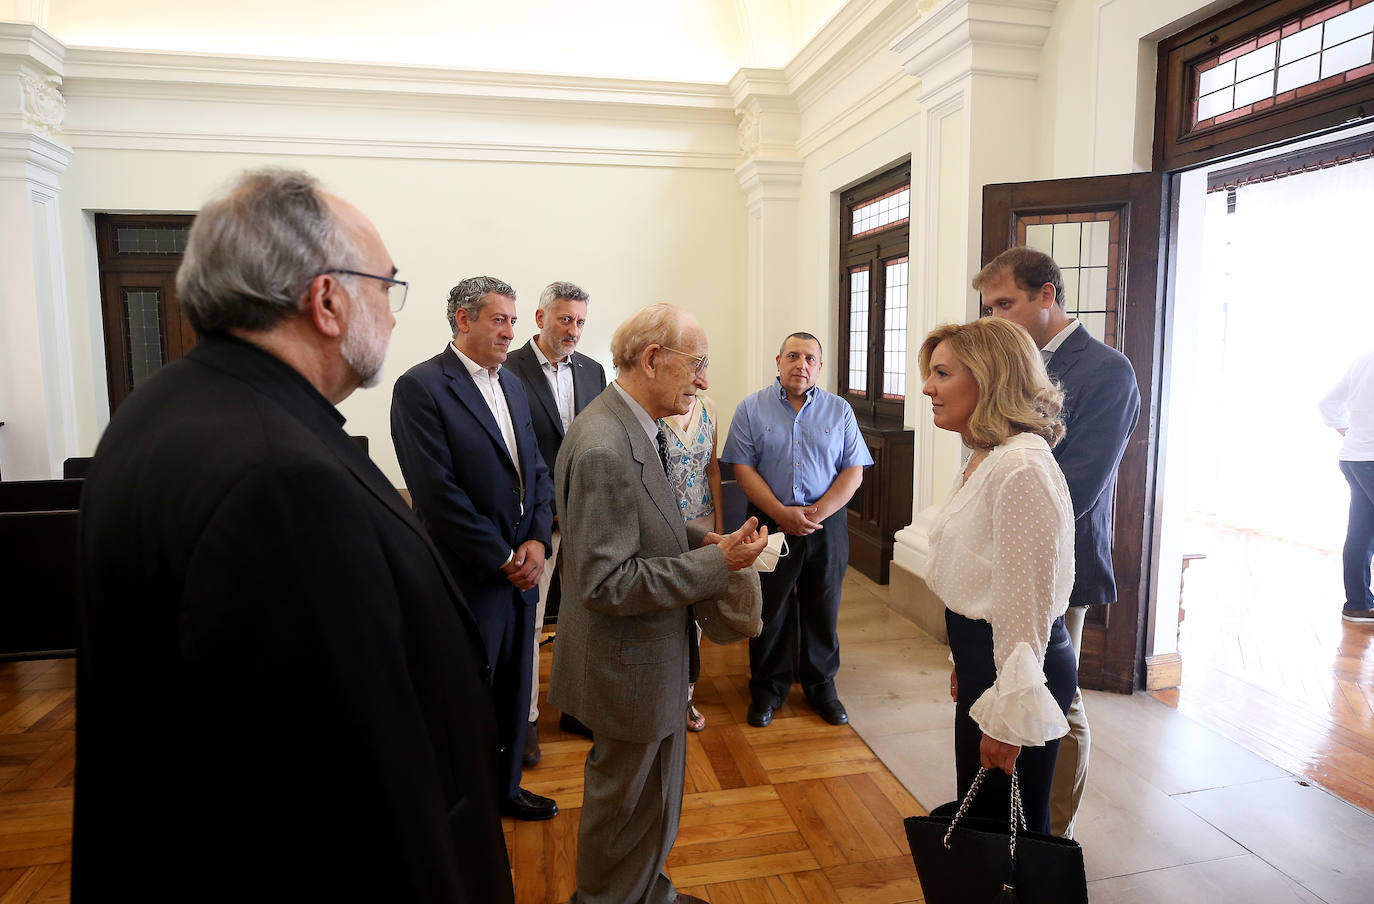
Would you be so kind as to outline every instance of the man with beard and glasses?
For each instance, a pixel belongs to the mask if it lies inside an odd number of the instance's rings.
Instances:
[[[572,282],[553,282],[542,291],[535,317],[539,332],[525,345],[510,353],[506,366],[523,381],[531,405],[534,427],[541,455],[550,472],[554,470],[561,443],[575,416],[606,388],[604,368],[593,359],[575,350],[584,328],[590,299],[587,292]],[[535,629],[531,673],[531,699],[523,762],[526,767],[536,765],[540,758],[538,739],[538,641],[551,588],[556,580],[555,565],[562,537],[555,517],[552,534],[550,560],[539,582],[539,594],[534,621]],[[575,731],[579,728],[564,714],[561,725]]]
[[[453,338],[438,355],[409,369],[396,383],[391,408],[391,429],[396,453],[417,514],[430,532],[478,619],[491,679],[500,737],[498,790],[503,814],[522,820],[546,820],[558,814],[555,802],[521,787],[522,754],[527,730],[537,587],[550,549],[553,486],[538,446],[522,381],[500,371],[514,337],[516,290],[493,277],[473,277],[460,281],[449,294],[446,314]]]
[[[337,405],[359,387],[376,384],[406,287],[376,229],[360,211],[299,172],[265,170],[246,174],[197,215],[177,280],[178,299],[200,340],[189,354],[153,375],[115,414],[97,450],[81,503],[78,623],[78,710],[72,900],[97,901],[131,888],[144,901],[378,900],[420,902],[512,902],[513,894],[496,793],[496,730],[476,623],[429,537],[386,477],[345,433]],[[156,867],[150,867],[149,839],[156,839]]]

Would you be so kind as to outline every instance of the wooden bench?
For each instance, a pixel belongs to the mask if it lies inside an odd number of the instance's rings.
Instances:
[[[0,660],[54,658],[74,655],[78,512],[72,510],[0,512],[0,576],[5,589],[0,598]]]

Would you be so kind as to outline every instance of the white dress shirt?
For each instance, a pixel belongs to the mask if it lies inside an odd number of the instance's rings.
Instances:
[[[451,342],[450,347],[471,375],[494,418],[503,439],[509,455],[521,480],[522,512],[524,489],[517,444],[511,416],[504,393],[501,388],[499,376],[500,364],[490,369],[479,365],[460,351]]]
[[[990,622],[997,681],[971,706],[970,715],[985,733],[1010,745],[1039,746],[1068,732],[1067,722],[1046,686],[1043,665],[1052,625],[1066,610],[1074,576],[1074,518],[1068,488],[1047,443],[1037,435],[1022,432],[993,449],[962,485],[957,486],[934,520],[929,535],[930,559],[928,583],[949,609],[968,618]]]
[[[1051,338],[1041,350],[1042,361],[1047,365],[1056,351],[1081,323],[1076,319],[1071,319],[1070,323]]]
[[[532,340],[531,345],[545,377],[549,384],[558,409],[564,433],[569,429],[574,415],[575,400],[571,356],[561,362],[552,361],[546,357],[537,340]]]
[[[1345,461],[1374,461],[1374,350],[1361,356],[1319,402],[1319,409],[1324,422],[1329,427],[1346,429],[1338,459]]]

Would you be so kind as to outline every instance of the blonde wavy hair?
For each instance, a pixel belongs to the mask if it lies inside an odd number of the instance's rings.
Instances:
[[[980,392],[967,426],[967,438],[974,447],[989,448],[999,445],[1017,433],[1028,432],[1041,436],[1052,448],[1062,437],[1065,429],[1061,417],[1064,393],[1048,376],[1039,351],[1024,328],[1009,321],[987,317],[964,324],[943,325],[932,331],[922,343],[919,358],[922,378],[929,379],[931,358],[937,346],[947,341],[954,356],[970,370]]]

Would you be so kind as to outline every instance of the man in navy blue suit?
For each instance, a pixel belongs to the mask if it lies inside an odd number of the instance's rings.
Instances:
[[[1019,246],[1003,252],[984,267],[973,280],[973,287],[982,293],[982,304],[992,315],[1024,326],[1040,349],[1048,371],[1066,392],[1064,415],[1066,434],[1053,451],[1071,493],[1075,519],[1075,577],[1065,621],[1078,656],[1087,606],[1115,603],[1116,593],[1111,556],[1113,500],[1118,466],[1139,415],[1140,397],[1133,369],[1124,355],[1090,335],[1083,324],[1065,313],[1063,279],[1058,266],[1047,253]],[[1090,736],[1080,692],[1076,692],[1068,714],[1070,732],[1061,740],[1051,798],[1051,826],[1053,833],[1070,838],[1086,781]]]
[[[499,373],[514,335],[515,291],[506,283],[488,276],[465,279],[451,290],[446,313],[454,339],[438,355],[409,369],[395,384],[391,410],[392,437],[415,511],[434,539],[478,621],[489,668],[500,737],[499,776],[503,814],[519,819],[540,821],[557,815],[556,802],[519,787],[530,696],[531,661],[537,588],[550,547],[552,520],[552,483],[537,444],[528,402],[520,379]]]

